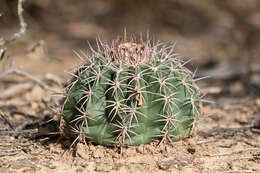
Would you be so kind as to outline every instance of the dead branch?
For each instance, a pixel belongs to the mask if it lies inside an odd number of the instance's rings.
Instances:
[[[217,142],[219,141],[216,139],[214,140],[205,140],[199,141],[198,140],[197,145],[210,143]]]
[[[34,84],[32,82],[28,82],[26,83],[20,83],[13,86],[11,86],[3,91],[3,92],[0,97],[2,99],[7,99],[18,95],[33,88]]]
[[[35,134],[39,132],[39,130],[37,129],[29,129],[27,130],[22,130],[18,131],[16,130],[4,131],[0,130],[0,134],[3,135],[19,134]]]
[[[197,77],[208,76],[210,76],[210,79],[221,80],[228,80],[237,77],[241,77],[239,76],[244,75],[248,73],[248,65],[238,65],[234,66],[218,67],[213,69],[207,70],[202,70],[199,72]],[[253,73],[260,73],[260,64],[252,64],[250,68],[250,72]]]
[[[5,40],[5,39],[0,40],[0,46],[4,46],[15,40],[19,38],[23,35],[24,35],[26,31],[27,25],[23,17],[23,7],[22,5],[25,0],[18,0],[18,7],[17,5],[18,11],[18,15],[20,26],[20,27],[19,31],[13,34],[10,38]]]
[[[229,156],[235,154],[240,154],[240,153],[253,150],[254,152],[254,150],[259,151],[259,149],[257,148],[245,148],[247,149],[238,150],[225,153],[212,155],[208,156],[209,157],[216,157],[225,156]]]
[[[0,152],[0,157],[9,156],[13,156],[19,154],[21,152],[12,151],[14,152],[1,153]]]
[[[13,122],[8,118],[9,117],[5,115],[7,114],[5,114],[1,111],[0,110],[0,115],[3,120],[8,124],[11,129],[15,130],[15,126]]]
[[[26,72],[22,71],[19,69],[12,68],[8,70],[7,70],[0,74],[0,79],[4,78],[6,76],[11,74],[15,74],[26,78],[36,83],[41,87],[45,89],[51,90],[49,86],[48,86],[39,79]]]

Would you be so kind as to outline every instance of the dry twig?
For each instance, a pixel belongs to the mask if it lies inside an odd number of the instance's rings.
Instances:
[[[256,148],[245,148],[247,149],[238,150],[225,153],[221,154],[210,155],[209,157],[216,157],[225,156],[229,156],[235,154],[239,154],[243,152],[253,150],[257,150],[257,151],[260,149]]]
[[[206,76],[210,76],[210,79],[221,80],[229,80],[236,77],[239,77],[244,74],[248,73],[248,65],[241,64],[241,65],[232,66],[232,69],[231,66],[222,67],[218,67],[213,69],[207,70],[202,70],[198,73],[197,77]],[[252,64],[250,67],[250,73],[260,73],[260,64]]]
[[[13,156],[19,154],[21,152],[11,151],[13,152],[0,153],[0,157],[9,156]]]
[[[17,131],[17,130],[4,131],[0,131],[1,136],[2,135],[5,135],[18,134],[16,135],[21,134],[35,134],[39,132],[39,130],[37,129],[30,129],[26,130],[21,130]]]
[[[1,95],[0,94],[0,99],[6,99],[16,96],[25,92],[33,88],[34,84],[32,82],[29,82],[25,83],[20,83],[13,86],[11,86],[3,91]]]
[[[197,145],[209,143],[217,142],[219,140],[216,139],[214,140],[205,140],[199,141],[198,140]]]
[[[20,70],[21,69],[10,68],[12,69],[7,70],[0,74],[0,79],[4,78],[6,76],[11,74],[15,74],[26,78],[36,83],[41,87],[45,89],[47,89],[51,90],[49,86],[48,86],[39,79],[35,77],[30,74]]]
[[[0,110],[0,115],[3,120],[8,124],[11,129],[15,130],[15,126],[11,120],[1,111]]]
[[[18,0],[18,15],[20,26],[20,27],[19,31],[13,34],[10,38],[5,40],[5,39],[0,40],[0,46],[5,46],[11,42],[19,38],[23,35],[25,34],[27,26],[23,17],[23,7],[22,5],[25,0]]]

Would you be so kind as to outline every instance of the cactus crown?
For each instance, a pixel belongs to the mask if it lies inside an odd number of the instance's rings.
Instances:
[[[200,114],[200,93],[198,88],[194,82],[192,73],[184,67],[184,64],[174,52],[174,45],[168,45],[160,43],[152,43],[148,38],[144,42],[141,36],[138,40],[134,36],[129,39],[125,36],[114,41],[110,45],[98,40],[97,43],[97,51],[90,47],[92,51],[88,56],[84,51],[76,54],[84,61],[75,71],[71,73],[74,78],[70,81],[66,90],[66,99],[64,102],[62,110],[62,116],[65,121],[64,135],[83,141],[92,141],[99,144],[106,145],[116,144],[127,145],[135,145],[144,144],[156,139],[167,139],[171,141],[175,141],[189,136],[194,123],[194,118]]]

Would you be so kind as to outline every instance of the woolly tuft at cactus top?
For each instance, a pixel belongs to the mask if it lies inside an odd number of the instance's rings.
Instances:
[[[77,54],[84,63],[71,73],[72,77],[67,86],[65,93],[66,97],[62,109],[63,124],[62,129],[64,135],[72,138],[76,141],[86,142],[89,141],[103,145],[137,145],[149,143],[153,140],[161,140],[176,141],[190,136],[192,130],[194,126],[195,119],[200,113],[201,105],[200,96],[200,92],[193,78],[194,74],[184,67],[185,63],[181,59],[174,51],[174,45],[171,45],[158,42],[152,42],[148,36],[145,42],[142,37],[138,38],[125,36],[114,40],[110,45],[99,40],[97,42],[97,51],[91,47],[91,53],[77,52]]]

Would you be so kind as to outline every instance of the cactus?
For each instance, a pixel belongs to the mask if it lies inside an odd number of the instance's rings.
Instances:
[[[148,38],[145,42],[141,37],[137,39],[134,37],[130,38],[124,37],[116,40],[110,45],[99,40],[97,42],[97,51],[90,46],[91,51],[90,55],[83,52],[76,53],[84,63],[71,73],[73,77],[66,89],[66,97],[62,109],[62,116],[65,123],[64,130],[65,136],[73,138],[80,141],[91,141],[98,144],[105,145],[134,145],[145,144],[157,139],[175,141],[180,140],[189,136],[194,125],[195,119],[200,113],[200,93],[198,88],[195,84],[192,73],[183,66],[186,64],[181,61],[178,55],[174,53],[174,45],[170,45],[159,43],[152,43]]]

